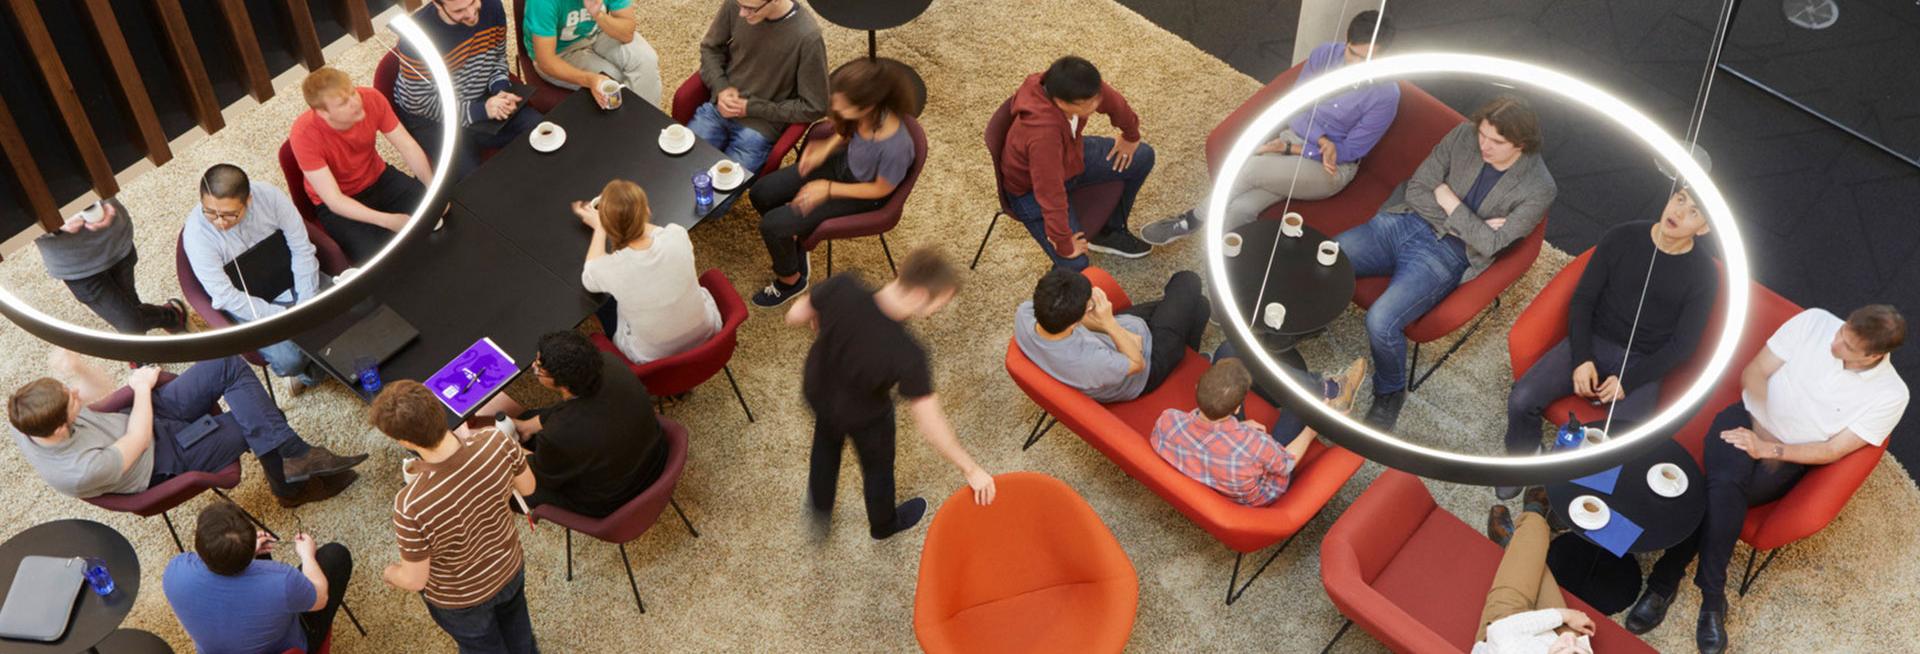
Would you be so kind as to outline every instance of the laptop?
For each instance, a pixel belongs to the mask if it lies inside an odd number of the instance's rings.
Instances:
[[[234,287],[253,297],[271,301],[294,287],[294,277],[289,246],[283,232],[275,231],[272,235],[256,244],[223,267]]]
[[[0,637],[15,639],[49,642],[62,638],[68,629],[80,590],[84,583],[85,560],[78,557],[36,556],[25,556],[18,566],[4,604],[0,604]]]
[[[320,363],[339,379],[352,380],[357,372],[355,361],[362,357],[371,357],[382,364],[419,336],[419,331],[391,308],[368,298],[320,327],[317,331],[333,334],[315,354]]]

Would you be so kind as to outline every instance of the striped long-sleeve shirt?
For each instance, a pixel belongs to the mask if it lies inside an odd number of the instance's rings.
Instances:
[[[472,26],[448,22],[441,17],[436,4],[428,3],[414,12],[414,20],[445,59],[453,78],[454,92],[460,114],[458,124],[463,127],[488,119],[484,101],[508,88],[508,66],[505,46],[507,35],[504,10],[500,0],[483,0],[478,23]],[[421,55],[407,41],[401,41],[396,51],[399,64],[393,99],[403,112],[417,118],[438,122],[442,120],[441,109],[430,70]]]
[[[528,468],[523,450],[512,438],[497,430],[485,428],[463,443],[448,459],[436,463],[420,460],[414,466],[419,475],[396,495],[392,511],[396,540],[402,559],[414,562],[428,559],[430,573],[424,592],[426,602],[445,609],[469,608],[490,599],[522,569],[522,552],[508,507],[513,478]]]

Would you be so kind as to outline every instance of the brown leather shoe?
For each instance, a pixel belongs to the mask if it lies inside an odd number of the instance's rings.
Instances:
[[[297,458],[283,460],[283,474],[288,483],[300,483],[311,478],[329,475],[350,469],[368,458],[366,454],[343,457],[334,453],[322,446],[312,446],[307,454]]]
[[[1490,506],[1486,527],[1487,537],[1504,548],[1511,539],[1515,527],[1510,511],[1506,506],[1499,504]]]
[[[349,470],[343,473],[313,479],[307,482],[298,493],[291,497],[276,496],[276,501],[284,508],[292,509],[309,503],[322,501],[334,497],[348,488],[357,480],[359,473]]]

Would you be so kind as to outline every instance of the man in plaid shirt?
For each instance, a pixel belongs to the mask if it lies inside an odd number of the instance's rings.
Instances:
[[[1288,489],[1291,473],[1317,434],[1298,419],[1278,421],[1279,432],[1271,434],[1261,425],[1237,418],[1251,385],[1251,376],[1238,359],[1226,358],[1213,365],[1200,379],[1196,390],[1198,408],[1191,411],[1167,409],[1155,424],[1150,440],[1155,452],[1186,475],[1201,482],[1241,504],[1253,506],[1269,506]],[[1350,406],[1358,379],[1364,375],[1365,359],[1360,359],[1347,369],[1343,383],[1331,385],[1327,396],[1338,410]]]

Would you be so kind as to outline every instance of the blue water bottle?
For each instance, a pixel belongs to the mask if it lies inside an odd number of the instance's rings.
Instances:
[[[694,190],[696,206],[696,211],[703,216],[714,205],[714,197],[711,179],[705,172],[695,174],[692,179]]]
[[[377,394],[381,390],[383,383],[378,370],[379,361],[373,357],[364,356],[355,358],[356,376],[362,391],[369,395]]]
[[[1555,449],[1576,449],[1584,443],[1584,428],[1573,413],[1569,412],[1568,421],[1559,428],[1556,436]]]
[[[104,597],[113,593],[115,589],[115,584],[104,564],[102,559],[89,557],[85,559],[84,575],[90,586],[96,594]]]

